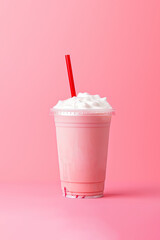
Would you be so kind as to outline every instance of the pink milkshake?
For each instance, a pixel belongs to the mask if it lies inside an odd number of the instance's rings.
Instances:
[[[97,95],[90,95],[86,93],[81,93],[76,97],[71,98],[64,101],[60,101],[53,109],[56,128],[59,163],[60,175],[62,190],[64,196],[74,198],[94,198],[103,196],[105,178],[106,172],[107,154],[108,150],[109,130],[113,109],[106,100],[106,98],[101,98]]]

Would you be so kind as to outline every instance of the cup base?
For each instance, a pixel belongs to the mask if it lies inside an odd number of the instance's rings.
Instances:
[[[103,194],[95,195],[77,195],[63,194],[63,197],[75,199],[92,199],[99,198],[103,197]]]
[[[65,197],[70,198],[98,198],[103,197],[104,183],[104,181],[98,182],[73,182],[61,181],[62,192]]]

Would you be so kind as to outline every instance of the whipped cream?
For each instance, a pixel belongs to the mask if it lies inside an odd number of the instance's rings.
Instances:
[[[80,109],[93,110],[91,109],[99,110],[103,109],[109,111],[113,111],[113,109],[109,103],[107,102],[106,97],[102,98],[98,95],[91,95],[87,93],[80,93],[75,97],[73,97],[62,101],[58,101],[58,103],[51,109],[54,110],[54,109],[61,110],[73,110]]]

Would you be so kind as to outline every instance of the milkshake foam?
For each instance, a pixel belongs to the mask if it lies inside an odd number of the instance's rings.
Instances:
[[[75,97],[73,97],[62,101],[58,101],[58,103],[50,110],[54,110],[53,111],[57,109],[58,110],[79,110],[83,109],[90,110],[98,110],[104,109],[109,112],[112,112],[113,110],[113,109],[109,103],[107,102],[106,97],[102,98],[98,95],[91,95],[87,93],[80,93]]]

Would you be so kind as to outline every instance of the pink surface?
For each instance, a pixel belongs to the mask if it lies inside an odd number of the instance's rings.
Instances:
[[[95,237],[100,235],[100,239],[106,239],[106,235],[116,239],[159,239],[159,197],[155,194],[154,186],[160,185],[160,150],[159,146],[160,118],[159,108],[160,96],[160,63],[160,1],[156,0],[114,1],[81,0],[55,1],[34,0],[22,1],[0,0],[0,145],[0,183],[38,184],[53,183],[59,178],[55,131],[53,120],[49,115],[49,110],[58,100],[68,98],[70,94],[64,55],[71,54],[76,90],[108,97],[108,100],[116,110],[116,115],[112,120],[110,135],[107,176],[107,185],[112,187],[113,197],[84,202],[82,200],[74,201],[61,198],[59,184],[52,194],[52,187],[46,190],[39,187],[29,190],[22,186],[20,191],[4,185],[0,189],[0,239],[20,239],[43,238],[53,239],[55,233],[59,239],[64,239],[65,233],[70,240],[77,234],[77,239]],[[116,192],[123,190],[122,183],[127,184],[127,191],[134,187],[139,196],[117,196]],[[143,191],[143,186],[150,189],[150,193]]]
[[[60,186],[58,185],[14,186],[1,186],[0,197],[0,240],[20,240],[37,239],[41,240],[45,239],[50,240],[52,239],[61,240],[65,239],[70,240],[74,239],[79,240],[83,239],[88,240],[93,239],[108,240],[151,240],[149,239],[159,240],[160,238],[159,224],[160,220],[160,188],[151,188],[143,186],[132,186],[123,185],[120,189],[118,185],[113,187],[108,186],[108,194],[106,194],[104,198],[98,199],[66,199],[61,196]]]

